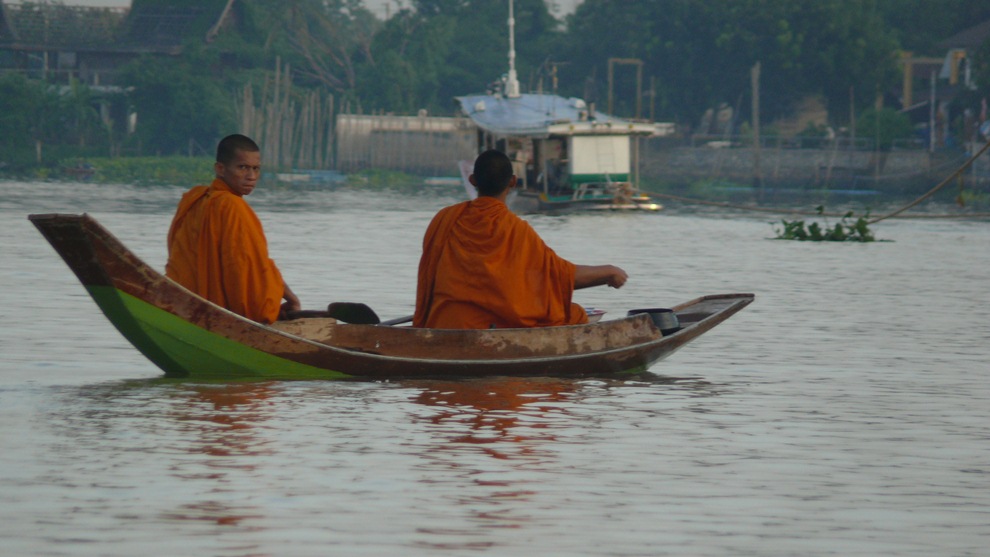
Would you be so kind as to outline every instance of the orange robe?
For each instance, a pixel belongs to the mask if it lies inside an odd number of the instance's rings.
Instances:
[[[532,327],[586,323],[588,317],[582,307],[571,302],[575,281],[575,265],[559,256],[547,246],[528,223],[510,211],[503,202],[491,197],[479,198],[442,209],[434,218],[425,234],[417,284],[417,300],[413,326],[446,329],[469,329]]]
[[[272,323],[277,319],[284,292],[284,281],[279,269],[269,257],[267,243],[261,224],[253,210],[242,197],[234,193],[224,181],[216,179],[208,186],[197,186],[185,193],[180,201],[168,234],[168,261],[166,267],[166,275],[190,290],[212,302],[250,319],[264,323]]]

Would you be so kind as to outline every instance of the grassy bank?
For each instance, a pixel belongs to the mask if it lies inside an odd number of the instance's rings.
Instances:
[[[209,157],[94,157],[67,159],[54,166],[36,166],[14,170],[0,168],[0,179],[55,181],[76,181],[98,183],[112,183],[189,186],[208,182],[214,174],[214,160]],[[351,187],[365,189],[383,189],[415,191],[422,188],[424,179],[418,176],[396,171],[368,169],[347,175],[343,181],[333,184],[332,187]],[[277,183],[272,170],[264,168],[262,182],[269,184]]]
[[[88,157],[84,159],[67,159],[54,166],[38,166],[9,171],[0,170],[0,178],[28,180],[80,181],[102,183],[159,184],[186,185],[203,182],[213,176],[213,160],[208,157],[176,157]]]
[[[89,161],[94,167],[93,180],[105,183],[122,183],[188,185],[207,181],[214,173],[214,159],[207,157],[133,157],[125,158],[120,157],[111,159],[94,159]]]

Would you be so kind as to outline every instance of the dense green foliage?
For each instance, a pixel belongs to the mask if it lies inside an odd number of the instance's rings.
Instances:
[[[857,120],[856,133],[858,137],[872,138],[878,149],[889,150],[897,139],[902,139],[910,136],[913,128],[908,117],[895,109],[886,107],[878,110],[872,107],[863,111]]]
[[[180,57],[143,57],[122,70],[119,82],[130,89],[127,97],[117,100],[108,126],[97,117],[84,86],[60,90],[10,74],[0,78],[0,114],[2,161],[11,167],[36,161],[38,144],[43,146],[42,159],[49,162],[65,146],[73,156],[112,153],[207,155],[221,135],[237,127],[237,105],[246,86],[262,92],[277,66],[290,68],[293,85],[334,94],[338,110],[413,114],[422,109],[439,116],[455,112],[454,96],[482,91],[508,71],[508,0],[410,0],[386,21],[380,21],[357,0],[254,0],[235,3],[237,25],[226,28],[212,42],[204,43],[201,34],[192,34]],[[881,137],[884,146],[906,133],[902,121],[872,107],[879,93],[900,91],[899,50],[926,56],[944,56],[941,40],[990,17],[990,3],[982,0],[647,0],[636,1],[586,0],[563,23],[553,18],[543,0],[514,0],[516,64],[523,91],[541,90],[585,98],[604,111],[611,92],[616,115],[634,117],[640,100],[640,116],[694,126],[706,110],[722,103],[737,109],[737,124],[748,121],[751,93],[750,70],[759,61],[761,69],[761,119],[768,122],[791,111],[797,102],[812,95],[824,99],[836,128],[856,116],[858,137]],[[982,47],[971,67],[980,90],[962,92],[958,101],[972,110],[990,91],[990,42]],[[613,83],[608,80],[609,59],[640,60],[643,80],[637,87],[635,67],[616,64]],[[125,120],[128,107],[137,113],[136,132],[128,135]]]
[[[39,157],[43,160],[55,160],[69,153],[79,155],[109,154],[110,130],[104,125],[91,100],[92,92],[89,88],[73,80],[68,86],[53,86],[40,81],[30,80],[19,74],[0,74],[0,167],[7,172],[16,172],[37,164]]]
[[[212,78],[209,73],[209,64],[195,59],[185,58],[176,61],[152,57],[143,57],[123,68],[123,80],[134,88],[129,96],[138,117],[137,138],[147,151],[161,155],[180,154],[196,155],[209,154],[218,138],[227,130],[234,129],[234,114],[230,96],[224,89],[222,81]]]
[[[750,87],[749,71],[757,61],[761,63],[761,102],[767,120],[787,112],[797,100],[806,95],[822,95],[835,115],[848,115],[849,88],[870,93],[862,96],[865,102],[871,101],[874,91],[896,80],[894,53],[897,46],[871,2],[850,2],[843,0],[818,0],[814,2],[794,2],[790,0],[673,0],[662,2],[631,2],[619,9],[609,0],[585,0],[571,19],[567,50],[581,78],[599,73],[608,57],[627,57],[643,59],[645,75],[657,77],[657,118],[693,122],[707,108],[722,102],[747,110]],[[634,115],[629,104],[635,101],[635,92],[628,79],[616,86],[617,114]],[[615,36],[615,41],[588,41],[587,36]]]

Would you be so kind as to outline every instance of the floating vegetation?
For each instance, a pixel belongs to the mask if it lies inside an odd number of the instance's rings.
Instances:
[[[974,207],[978,208],[990,206],[990,194],[978,191],[964,190],[960,187],[960,191],[955,200],[959,207]]]
[[[73,158],[62,160],[58,169],[52,171],[46,176],[36,176],[41,179],[59,179],[75,181],[90,181],[96,183],[115,183],[153,185],[183,185],[208,183],[214,173],[214,159],[210,157],[195,157],[177,156],[149,157],[101,157]]]
[[[776,239],[805,241],[872,242],[876,240],[868,225],[869,210],[865,215],[858,218],[854,222],[850,222],[854,215],[853,211],[848,211],[835,226],[830,226],[826,220],[824,225],[814,222],[807,224],[802,220],[789,221],[781,220],[782,228],[775,227]],[[824,214],[824,206],[819,206],[815,209],[820,216]]]

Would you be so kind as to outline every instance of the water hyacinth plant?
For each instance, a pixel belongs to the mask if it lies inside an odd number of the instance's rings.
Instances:
[[[854,222],[850,222],[854,215],[853,211],[848,211],[835,226],[830,226],[827,221],[822,225],[817,222],[807,224],[802,220],[789,221],[781,220],[782,228],[775,227],[776,239],[806,241],[833,241],[844,242],[848,241],[865,242],[872,242],[876,240],[868,225],[869,210],[865,215],[858,218]],[[819,215],[823,215],[825,207],[819,206],[815,209]]]

